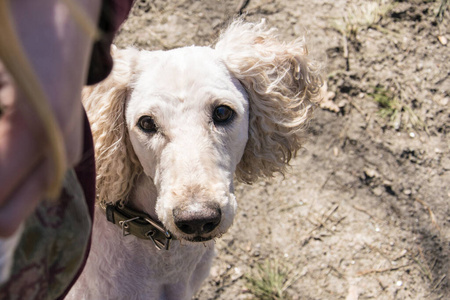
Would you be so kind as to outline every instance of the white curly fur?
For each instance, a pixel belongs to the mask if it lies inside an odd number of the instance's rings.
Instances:
[[[289,43],[280,43],[277,37],[275,28],[268,30],[263,22],[257,24],[245,23],[238,21],[230,25],[217,44],[215,49],[220,52],[229,70],[244,86],[249,94],[250,108],[250,124],[249,139],[243,159],[238,166],[237,175],[238,179],[251,183],[262,176],[271,176],[276,172],[284,173],[289,162],[304,141],[303,130],[311,116],[313,103],[319,101],[319,91],[322,81],[318,66],[306,58],[308,53],[304,39],[298,39]]]
[[[250,183],[261,177],[269,177],[278,172],[283,174],[289,162],[303,143],[305,126],[310,118],[315,102],[319,102],[319,92],[322,82],[317,66],[309,60],[304,40],[299,39],[289,43],[279,42],[274,29],[268,29],[263,23],[253,24],[237,20],[222,34],[215,47],[188,47],[167,51],[148,52],[132,49],[114,50],[115,67],[107,80],[84,91],[84,102],[91,122],[96,152],[98,201],[127,203],[158,219],[178,238],[169,251],[156,251],[150,241],[140,240],[133,236],[122,237],[119,227],[107,222],[101,207],[96,208],[92,246],[87,264],[79,280],[69,295],[68,299],[190,299],[208,274],[214,252],[212,240],[224,234],[232,224],[236,209],[236,200],[233,193],[233,174],[240,180]],[[221,212],[220,224],[213,230],[196,236],[179,229],[175,223],[174,210],[181,207],[191,213],[204,209],[204,203],[213,203]],[[234,110],[234,117],[224,125],[212,121],[213,109],[224,104]],[[157,128],[155,132],[143,132],[137,124],[140,117],[145,115],[152,116]],[[197,237],[207,241],[202,243],[194,242]]]

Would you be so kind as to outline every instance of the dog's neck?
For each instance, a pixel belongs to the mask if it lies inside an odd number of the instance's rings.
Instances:
[[[157,193],[156,188],[153,182],[149,177],[142,173],[137,180],[135,187],[130,196],[128,205],[133,208],[146,213],[154,220],[158,220],[158,218],[155,209],[157,197]]]

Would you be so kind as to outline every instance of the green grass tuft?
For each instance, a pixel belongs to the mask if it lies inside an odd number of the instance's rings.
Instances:
[[[420,119],[410,106],[403,103],[395,96],[393,92],[389,91],[383,87],[379,86],[375,88],[373,93],[368,93],[368,95],[372,97],[374,101],[378,103],[379,109],[378,113],[382,118],[386,118],[392,123],[396,129],[400,129],[400,123],[403,119],[404,123],[410,123],[414,128],[419,129],[423,129],[427,130],[425,123]]]
[[[258,263],[256,267],[251,274],[245,277],[247,283],[246,285],[250,292],[256,299],[267,300],[279,300],[290,299],[286,291],[289,286],[295,281],[286,265],[277,260],[266,259],[264,262]]]
[[[378,104],[380,108],[378,112],[381,117],[390,119],[390,121],[394,121],[398,116],[402,109],[402,104],[394,97],[393,93],[389,92],[389,91],[382,87],[376,87],[374,93],[367,94],[372,97]]]

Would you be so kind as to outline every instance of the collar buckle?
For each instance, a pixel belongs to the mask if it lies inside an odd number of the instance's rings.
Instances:
[[[165,240],[166,241],[162,242],[154,237],[154,236],[156,233],[156,231],[148,231],[146,234],[147,237],[152,241],[154,245],[158,250],[163,250],[161,249],[168,250],[169,250],[170,246],[170,243],[172,239],[171,235],[166,230],[166,234],[167,232],[169,236],[165,235]]]
[[[155,227],[155,230],[151,230],[146,233],[145,235],[154,243],[155,247],[159,250],[166,249],[164,250],[169,250],[170,246],[170,243],[172,239],[172,236],[170,232],[166,230],[156,222],[150,218],[144,218],[144,220],[150,224]],[[164,236],[165,241],[163,242],[162,242],[156,238],[156,236],[158,232],[162,233]]]
[[[130,227],[128,223],[133,221],[139,219],[139,217],[135,217],[124,221],[119,221],[119,226],[121,226],[122,230],[122,235],[125,236],[129,235],[131,234],[129,230]]]

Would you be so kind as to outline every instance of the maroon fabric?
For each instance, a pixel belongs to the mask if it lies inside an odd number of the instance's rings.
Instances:
[[[95,217],[94,216],[94,207],[96,195],[95,182],[96,175],[95,166],[95,158],[93,140],[88,119],[85,112],[84,115],[84,132],[83,149],[83,153],[82,158],[79,164],[75,167],[75,171],[78,179],[83,189],[88,206],[91,218]]]
[[[127,17],[135,0],[112,0],[108,2],[111,2],[114,8],[114,16],[115,14],[114,21],[114,31],[115,33]]]
[[[91,219],[93,225],[96,193],[95,184],[96,180],[95,161],[94,148],[92,135],[86,113],[84,113],[84,130],[83,153],[80,163],[74,168],[79,182],[83,190]],[[92,228],[91,230],[89,240],[85,250],[85,255],[78,271],[72,281],[67,287],[65,291],[58,299],[64,299],[69,291],[81,274],[87,260],[90,250],[91,244]]]
[[[113,63],[110,52],[110,48],[115,34],[128,15],[134,1],[135,0],[104,0],[102,4],[101,13],[98,26],[102,33],[100,39],[94,43],[91,58],[90,66],[87,81],[88,85],[96,84],[106,78],[111,71]]]

